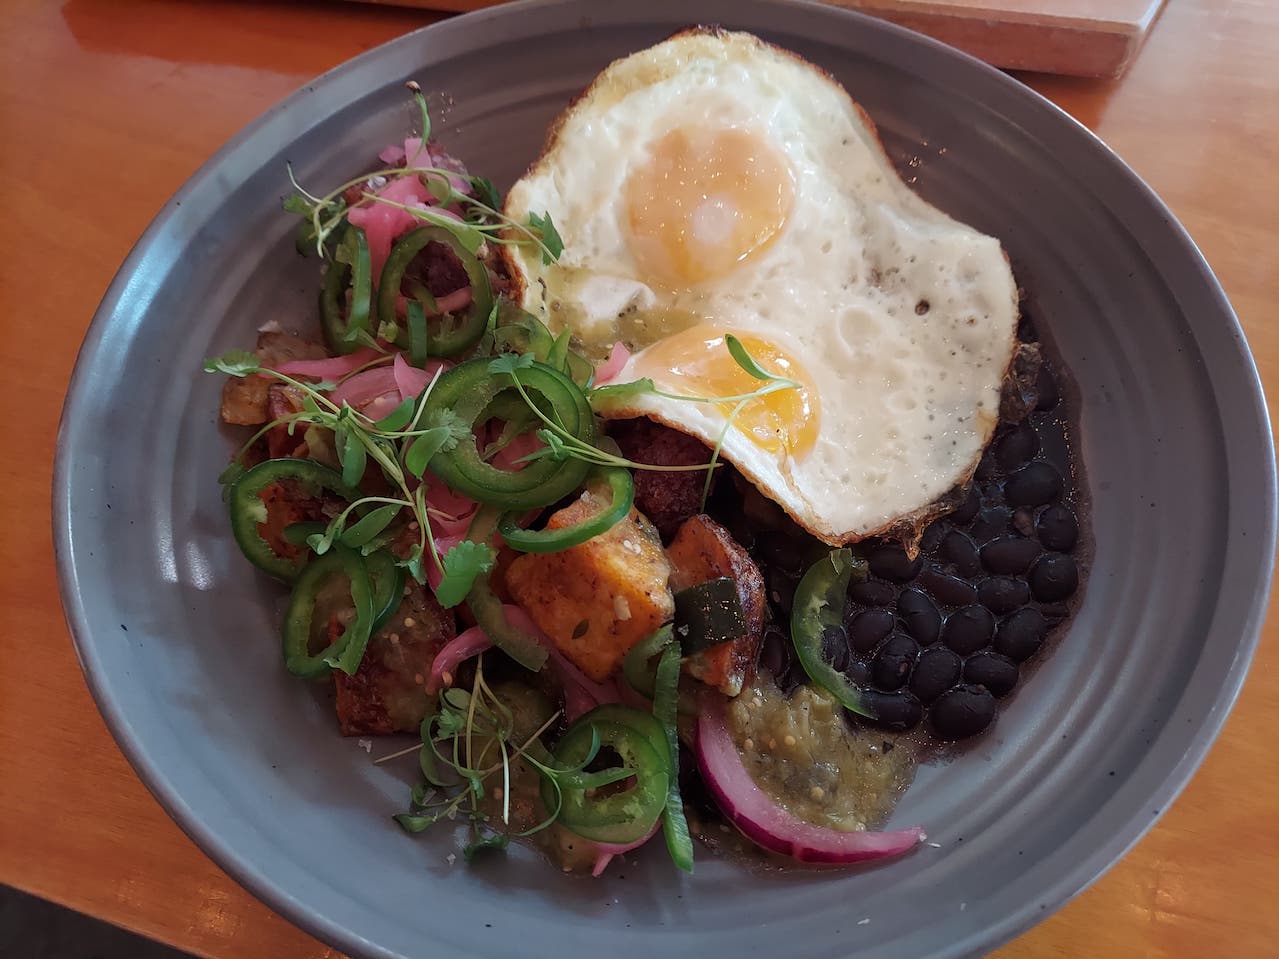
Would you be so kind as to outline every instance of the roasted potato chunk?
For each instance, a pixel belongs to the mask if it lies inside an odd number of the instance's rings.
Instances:
[[[335,670],[336,711],[341,732],[345,735],[383,735],[398,732],[417,732],[431,702],[424,688],[435,656],[456,634],[455,616],[441,607],[430,593],[410,578],[407,593],[390,621],[372,637],[360,667],[353,677]]]
[[[228,379],[222,388],[221,417],[226,424],[257,426],[268,422],[270,417],[268,392],[273,380],[260,374],[246,377],[233,377]],[[328,355],[323,345],[302,338],[292,333],[270,331],[259,334],[255,352],[264,366],[272,367],[292,360],[323,359]]]
[[[766,610],[765,584],[761,573],[748,554],[723,527],[703,513],[685,521],[666,551],[672,565],[670,583],[673,590],[678,591],[710,580],[725,577],[734,579],[746,626],[745,634],[735,640],[719,644],[688,657],[684,663],[684,671],[729,696],[737,696],[754,673],[762,639]]]
[[[510,594],[565,656],[591,678],[601,682],[615,672],[629,649],[672,618],[673,602],[668,583],[671,568],[654,527],[634,508],[628,517],[605,533],[566,550],[545,555],[525,554],[512,561],[504,576]],[[553,514],[546,525],[553,529],[571,526],[599,511],[607,504],[606,494],[588,490],[575,502]]]

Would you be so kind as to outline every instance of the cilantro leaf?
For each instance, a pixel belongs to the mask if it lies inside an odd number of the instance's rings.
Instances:
[[[454,608],[465,599],[477,577],[492,570],[496,560],[496,553],[489,544],[463,540],[451,548],[443,557],[443,578],[436,592],[437,599],[444,608]]]
[[[203,365],[204,372],[218,372],[237,377],[241,377],[260,372],[262,368],[260,364],[260,358],[255,354],[246,350],[236,349],[227,352],[218,357],[206,360]]]
[[[539,237],[542,250],[542,264],[557,262],[563,251],[563,242],[548,212],[543,214],[530,213],[528,223],[529,228]]]
[[[503,197],[491,180],[480,176],[470,176],[470,182],[478,200],[495,210],[500,210],[503,204]]]
[[[489,364],[488,369],[490,373],[495,374],[505,373],[514,375],[517,370],[531,367],[535,361],[534,357],[527,353],[520,354],[510,353],[504,353],[492,360]]]
[[[425,426],[430,429],[442,429],[448,431],[448,440],[439,448],[446,453],[455,448],[459,442],[471,436],[471,430],[452,409],[444,408],[433,411],[425,417]]]

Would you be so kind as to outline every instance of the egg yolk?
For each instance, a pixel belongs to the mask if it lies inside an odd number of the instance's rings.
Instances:
[[[652,345],[637,358],[636,374],[651,378],[660,389],[683,395],[718,399],[715,405],[726,416],[731,416],[741,400],[733,399],[770,387],[770,381],[758,379],[741,366],[729,352],[725,339],[726,331],[700,325],[677,333]],[[780,389],[744,402],[731,421],[734,428],[768,453],[800,457],[813,448],[819,429],[820,407],[808,372],[777,344],[751,333],[733,333],[755,361],[768,373],[798,382],[800,387]]]
[[[766,247],[784,227],[795,197],[789,164],[769,143],[743,129],[693,130],[677,127],[657,141],[647,162],[630,174],[624,189],[630,232],[629,245],[645,276],[672,287],[688,286],[725,275],[753,253]]]

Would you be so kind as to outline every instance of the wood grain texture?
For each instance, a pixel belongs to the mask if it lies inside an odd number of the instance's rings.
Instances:
[[[0,610],[0,880],[216,959],[318,959],[337,955],[275,915],[224,875],[170,823],[121,757],[89,698],[60,612],[49,528],[49,484],[58,414],[76,351],[99,298],[136,238],[170,194],[229,136],[311,76],[433,18],[419,11],[348,4],[10,0],[0,41],[0,170],[13,220],[0,264],[0,353],[8,380],[6,414],[0,421],[0,525]],[[1216,269],[1239,312],[1272,397],[1279,394],[1279,325],[1272,318],[1279,281],[1279,5],[1267,0],[1173,0],[1129,74],[1118,83],[1035,77],[1030,82],[1099,133],[1165,197]],[[1197,959],[1211,955],[1272,956],[1279,935],[1279,619],[1271,615],[1251,675],[1223,736],[1183,796],[1124,860],[1074,902],[996,954],[1001,959]]]
[[[1121,75],[1144,41],[1147,31],[1166,0],[825,0],[829,3],[880,17],[941,40],[1001,68],[1035,71],[1089,77],[1115,77]],[[407,6],[433,10],[466,11],[497,5],[505,0],[362,0],[368,2]]]

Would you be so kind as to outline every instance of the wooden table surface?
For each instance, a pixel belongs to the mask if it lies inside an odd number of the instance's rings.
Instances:
[[[122,758],[89,697],[60,611],[49,527],[50,479],[58,414],[79,343],[100,297],[131,246],[165,200],[213,151],[254,117],[316,74],[433,18],[421,11],[327,2],[145,2],[134,0],[7,0],[0,38],[0,180],[14,219],[0,248],[0,366],[10,384],[0,427],[0,611],[0,880],[216,959],[315,959],[336,954],[280,918],[225,876],[168,819]],[[1216,269],[1242,320],[1272,397],[1279,393],[1279,4],[1272,0],[1171,0],[1130,73],[1118,82],[1023,78],[1103,136],[1170,203]],[[1251,675],[1224,733],[1194,781],[1148,836],[1089,891],[996,955],[1003,958],[1275,956],[1279,951],[1279,619],[1271,615]]]

